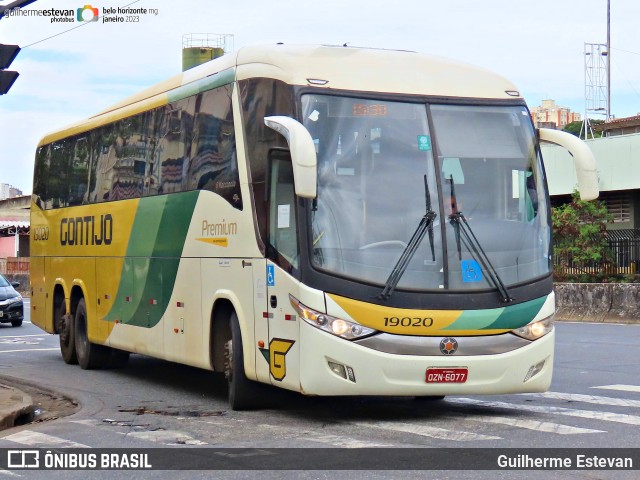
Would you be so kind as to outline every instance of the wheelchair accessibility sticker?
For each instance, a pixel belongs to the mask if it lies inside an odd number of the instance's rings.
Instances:
[[[477,261],[473,260],[462,260],[461,265],[462,281],[466,283],[475,282],[479,282],[483,280],[482,270],[480,266]]]
[[[267,265],[267,286],[275,286],[275,272],[274,265]]]

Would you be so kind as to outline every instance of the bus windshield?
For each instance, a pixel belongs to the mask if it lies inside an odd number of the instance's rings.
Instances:
[[[352,280],[380,286],[388,292],[390,283],[402,290],[461,290],[496,289],[507,302],[507,286],[527,282],[550,274],[550,224],[542,166],[529,113],[524,106],[442,105],[311,94],[302,96],[303,120],[314,141],[318,157],[318,195],[311,207],[311,260],[314,268]]]

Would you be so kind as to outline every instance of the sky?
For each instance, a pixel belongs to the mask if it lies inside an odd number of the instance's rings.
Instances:
[[[493,70],[515,83],[531,108],[540,104],[542,99],[554,99],[557,104],[584,114],[585,106],[584,43],[606,43],[607,23],[607,0],[393,0],[323,0],[316,2],[300,0],[38,0],[22,10],[74,10],[88,5],[99,10],[98,21],[51,22],[46,16],[13,16],[0,19],[0,44],[17,44],[23,48],[10,68],[21,74],[7,95],[0,96],[0,183],[8,183],[31,194],[33,161],[37,144],[45,134],[92,115],[127,96],[181,72],[182,36],[191,33],[233,34],[234,51],[251,44],[283,42],[289,44],[331,44],[409,50],[451,58]],[[640,113],[640,37],[638,27],[640,4],[638,0],[611,0],[611,112],[619,118]],[[148,10],[132,22],[103,23],[104,9],[125,7]],[[0,5],[7,5],[10,0],[0,0]]]

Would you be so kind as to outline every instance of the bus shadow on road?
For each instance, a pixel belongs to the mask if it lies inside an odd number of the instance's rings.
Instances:
[[[265,386],[265,396],[257,412],[238,412],[239,415],[253,415],[261,411],[275,411],[290,418],[325,423],[348,421],[388,420],[393,421],[413,421],[417,420],[436,421],[458,416],[472,417],[517,415],[513,410],[488,405],[468,403],[463,404],[443,397],[342,396],[308,396],[274,387]],[[152,395],[143,405],[124,406],[122,411],[137,414],[152,414],[172,416],[199,417],[226,415],[230,410],[227,399],[227,381],[223,374],[140,355],[132,355],[126,368],[110,371],[116,375],[130,379],[132,383],[146,385],[152,390],[154,385],[170,394],[162,396],[171,397],[182,393],[191,398],[187,404],[181,403],[174,405],[161,399],[154,400]]]

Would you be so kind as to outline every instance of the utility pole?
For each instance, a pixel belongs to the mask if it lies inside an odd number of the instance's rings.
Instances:
[[[610,121],[612,117],[611,110],[611,46],[610,23],[610,0],[607,0],[607,39],[606,44],[599,44],[585,43],[585,48],[584,52],[585,64],[584,70],[585,76],[585,114],[579,137],[586,139],[591,135],[593,139],[593,132],[589,118],[589,113],[604,115],[605,122]]]
[[[611,49],[610,26],[610,0],[607,0],[607,97],[606,116],[605,120],[606,122],[610,121],[611,117]]]
[[[588,139],[589,135],[593,138],[593,132],[589,118],[590,114],[604,115],[605,121],[608,117],[607,104],[608,106],[607,63],[608,54],[606,44],[597,44],[585,43],[584,57],[585,63],[585,114],[580,134],[580,138]]]

